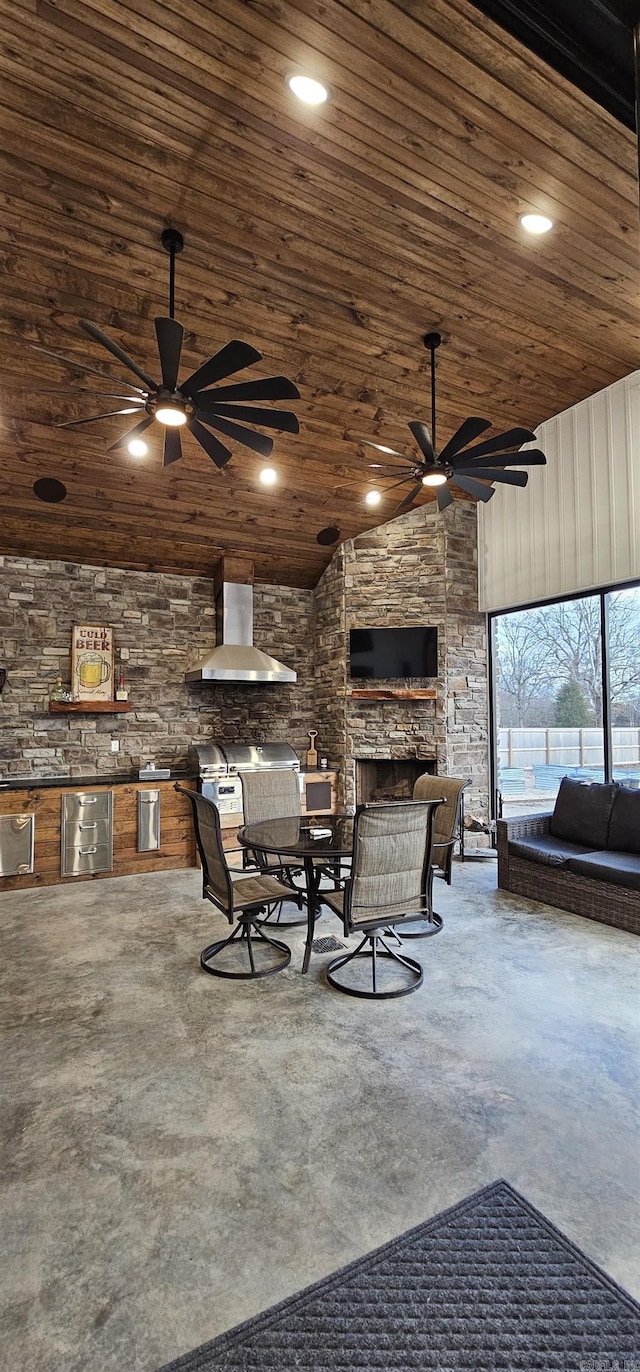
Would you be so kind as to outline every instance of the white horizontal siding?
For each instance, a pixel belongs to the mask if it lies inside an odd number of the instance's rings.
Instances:
[[[640,578],[640,370],[544,423],[536,431],[538,443],[547,456],[547,467],[531,468],[526,489],[498,485],[493,499],[478,511],[479,555],[479,609],[489,611],[507,608]]]

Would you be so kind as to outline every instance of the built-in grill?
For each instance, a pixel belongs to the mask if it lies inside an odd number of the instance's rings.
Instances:
[[[242,823],[242,788],[239,774],[244,771],[287,768],[299,772],[300,762],[293,748],[288,743],[267,743],[262,745],[215,743],[194,745],[192,750],[198,770],[199,788],[203,795],[214,802],[222,815],[238,814],[238,824]]]

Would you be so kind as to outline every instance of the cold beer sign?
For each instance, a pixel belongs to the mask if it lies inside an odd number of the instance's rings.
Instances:
[[[113,631],[111,626],[79,625],[72,628],[72,689],[74,701],[112,701],[114,696],[113,653]]]

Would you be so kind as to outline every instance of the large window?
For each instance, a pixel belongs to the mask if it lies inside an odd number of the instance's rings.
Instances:
[[[612,778],[640,788],[640,584],[492,616],[493,720],[495,813],[508,815],[551,809],[563,775],[595,781]]]

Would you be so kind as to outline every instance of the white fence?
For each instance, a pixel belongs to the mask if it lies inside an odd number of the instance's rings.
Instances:
[[[521,768],[540,767],[600,767],[604,766],[603,730],[595,728],[527,728],[517,729],[501,728],[498,732],[498,760],[500,769],[507,767]],[[627,727],[612,729],[614,769],[621,766],[640,767],[640,727]]]

